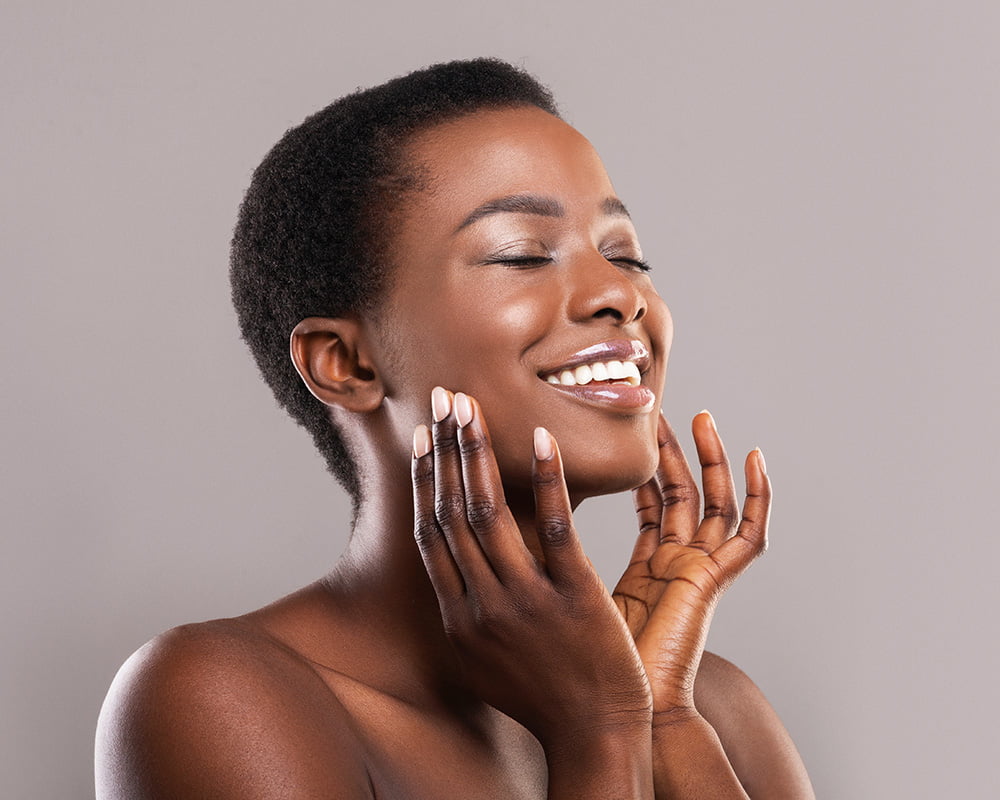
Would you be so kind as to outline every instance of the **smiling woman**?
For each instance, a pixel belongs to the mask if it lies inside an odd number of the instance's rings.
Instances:
[[[719,596],[764,548],[771,490],[759,450],[745,459],[747,494],[741,515],[725,451],[706,411],[694,418],[705,505],[660,407],[672,334],[671,314],[653,286],[629,215],[588,140],[558,117],[546,89],[502,61],[478,60],[439,65],[340,100],[285,135],[256,172],[233,239],[233,287],[245,337],[279,400],[307,427],[356,504],[348,551],[326,576],[290,596],[242,617],[186,626],[154,638],[121,668],[102,711],[97,742],[98,797],[465,798],[796,798],[813,796],[801,762],[779,720],[751,681],[730,663],[702,651]],[[573,531],[573,509],[588,496],[635,489],[639,536],[627,570],[612,594],[597,578]]]

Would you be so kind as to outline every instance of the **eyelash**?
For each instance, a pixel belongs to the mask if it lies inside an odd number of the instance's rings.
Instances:
[[[552,258],[538,256],[536,257],[519,257],[494,259],[485,263],[508,265],[520,268],[524,268],[539,267],[551,262]],[[606,258],[610,263],[622,264],[642,272],[649,272],[652,266],[647,262],[641,259],[625,258]]]
[[[607,259],[614,263],[623,263],[642,272],[648,272],[651,270],[651,266],[646,260],[627,258],[618,258],[614,259]]]

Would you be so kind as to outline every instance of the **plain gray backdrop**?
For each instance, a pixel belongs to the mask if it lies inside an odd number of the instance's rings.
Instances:
[[[227,282],[228,244],[238,204],[258,161],[284,131],[339,95],[435,61],[494,54],[524,65],[552,87],[568,119],[595,143],[632,214],[677,328],[664,405],[690,452],[689,418],[710,407],[732,455],[761,445],[776,489],[770,551],[723,600],[709,645],[744,668],[762,687],[793,733],[821,798],[996,798],[998,685],[996,500],[998,437],[997,301],[1000,192],[1000,3],[971,1],[553,2],[237,3],[7,2],[0,13],[2,116],[0,348],[4,373],[0,398],[2,643],[0,793],[11,798],[92,797],[92,739],[100,702],[118,666],[143,641],[177,623],[243,613],[311,581],[331,565],[345,543],[349,508],[305,436],[277,409],[238,338]],[[623,568],[634,536],[629,499],[589,501],[577,514],[589,552],[607,581]]]

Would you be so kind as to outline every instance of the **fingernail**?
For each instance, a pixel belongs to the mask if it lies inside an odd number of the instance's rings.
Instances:
[[[760,466],[762,472],[766,475],[767,471],[765,459],[763,454],[759,447],[755,448]]]
[[[706,415],[713,429],[716,427],[715,424],[714,419],[711,414],[707,409],[703,409],[695,416]]]
[[[426,425],[421,424],[416,426],[413,436],[413,456],[418,459],[426,455],[432,448],[433,443],[431,433]]]
[[[549,460],[553,455],[553,449],[551,436],[547,430],[543,427],[536,427],[534,430],[534,450],[536,458],[541,461]]]
[[[460,392],[455,394],[454,401],[455,415],[459,426],[463,427],[471,422],[473,415],[473,410],[471,402],[468,396]]]
[[[446,418],[450,412],[450,399],[447,391],[443,388],[439,386],[432,389],[432,412],[434,421],[439,422]]]

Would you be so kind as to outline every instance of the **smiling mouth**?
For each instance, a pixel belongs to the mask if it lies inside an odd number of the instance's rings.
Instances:
[[[648,355],[644,349],[634,355],[638,362],[629,360],[619,352],[614,352],[620,357],[604,361],[591,360],[573,365],[571,361],[559,368],[540,373],[538,377],[555,390],[590,405],[631,415],[649,412],[655,405],[656,396],[652,389],[642,384],[642,368],[649,365]],[[602,355],[606,354],[608,348],[601,347]],[[617,351],[621,351],[622,347],[613,347]],[[579,352],[573,359],[581,358]]]
[[[648,413],[655,405],[656,396],[653,390],[642,383],[642,376],[651,368],[651,358],[646,345],[638,339],[615,339],[588,346],[565,358],[559,366],[539,372],[537,377],[557,391],[585,404],[629,415]]]
[[[543,380],[552,385],[571,386],[583,386],[597,384],[637,386],[641,384],[641,375],[638,365],[631,361],[610,360],[593,362],[540,375]]]

